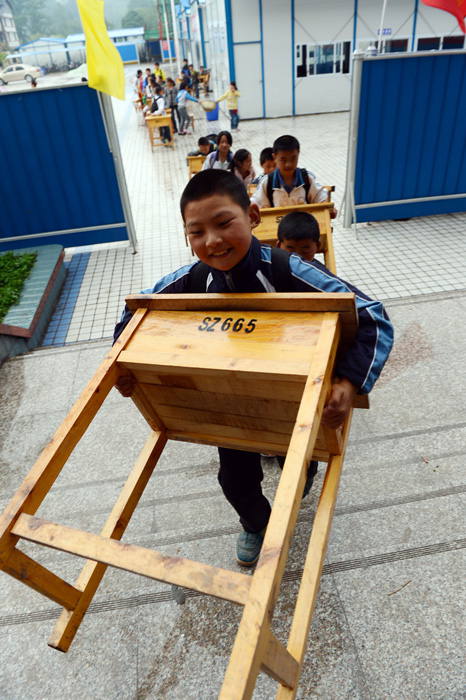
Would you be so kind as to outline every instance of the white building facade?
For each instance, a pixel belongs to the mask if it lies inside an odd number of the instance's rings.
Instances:
[[[0,0],[0,47],[11,49],[17,46],[19,42],[17,31],[13,15],[11,4],[8,0]]]
[[[211,68],[215,92],[225,90],[230,80],[235,80],[241,93],[240,109],[242,118],[261,118],[347,110],[350,102],[351,58],[353,51],[377,45],[380,34],[382,52],[399,52],[421,50],[443,50],[463,48],[465,38],[452,14],[425,5],[418,0],[387,0],[384,19],[381,27],[383,0],[184,0],[178,19],[182,55],[196,66],[203,64]]]

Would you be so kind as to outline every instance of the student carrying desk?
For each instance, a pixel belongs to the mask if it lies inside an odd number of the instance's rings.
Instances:
[[[331,392],[324,409],[323,420],[331,429],[340,426],[351,408],[356,393],[369,393],[388,358],[393,342],[393,329],[381,303],[371,299],[350,284],[333,275],[317,262],[305,262],[297,256],[260,244],[250,231],[261,220],[257,204],[250,202],[244,185],[232,173],[210,169],[193,176],[181,196],[180,207],[189,243],[199,260],[176,270],[165,276],[143,293],[163,293],[296,292],[355,292],[359,324],[356,337],[345,353],[337,358]],[[237,562],[243,566],[251,566],[257,561],[271,510],[270,504],[262,492],[261,483],[263,477],[260,454],[224,448],[219,448],[220,466],[218,478],[225,496],[238,514],[243,529],[237,540]],[[130,396],[133,389],[131,377],[127,376],[118,381],[117,386],[123,395]],[[114,335],[115,341],[132,316],[126,306],[120,321],[116,326]]]
[[[297,167],[300,151],[299,141],[291,135],[284,135],[275,140],[273,147],[273,154],[275,158],[276,169],[261,180],[259,186],[251,199],[261,208],[272,207],[283,207],[298,204],[326,202],[328,194],[327,190],[317,182],[314,174],[306,169]],[[330,217],[335,218],[337,212],[333,209]]]

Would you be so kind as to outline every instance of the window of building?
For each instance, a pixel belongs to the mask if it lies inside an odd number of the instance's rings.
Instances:
[[[384,42],[384,53],[406,52],[408,49],[408,38],[404,39],[394,39]]]
[[[296,78],[303,78],[316,75],[350,73],[350,56],[351,42],[348,41],[314,45],[300,44],[296,46]]]
[[[464,35],[459,36],[453,36],[443,37],[442,46],[442,50],[463,49],[464,45]]]
[[[419,51],[438,50],[440,47],[440,37],[429,37],[425,38],[419,38],[417,44],[417,50]]]

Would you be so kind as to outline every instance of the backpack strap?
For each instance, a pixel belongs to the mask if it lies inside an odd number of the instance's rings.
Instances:
[[[289,264],[289,260],[290,256],[288,252],[278,247],[273,247],[271,250],[272,271],[274,286],[277,292],[289,292],[292,290],[293,280]]]
[[[205,293],[206,291],[207,279],[210,272],[209,266],[202,262],[199,262],[191,268],[188,274],[187,286],[186,293]]]
[[[308,200],[308,196],[310,189],[311,185],[308,173],[306,169],[302,167],[301,171],[304,183],[305,195],[305,201],[307,204]]]
[[[273,176],[275,171],[274,171],[267,176],[267,182],[266,189],[267,197],[269,201],[269,206],[273,208],[274,207],[273,196]]]

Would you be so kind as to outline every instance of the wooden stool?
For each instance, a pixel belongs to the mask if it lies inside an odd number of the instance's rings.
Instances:
[[[330,212],[334,206],[332,202],[321,202],[323,203],[297,205],[285,207],[280,207],[264,208],[260,210],[261,220],[258,226],[254,228],[253,233],[256,238],[261,242],[272,246],[276,246],[278,225],[280,221],[286,214],[297,211],[306,211],[313,215],[317,220],[319,224],[320,234],[320,246],[318,252],[323,254],[326,267],[336,275],[336,266]]]
[[[230,601],[245,608],[219,698],[226,700],[250,698],[260,669],[280,682],[278,698],[295,697],[326,549],[350,423],[349,415],[342,429],[334,430],[321,426],[321,416],[330,387],[337,348],[352,342],[357,324],[354,294],[209,294],[201,295],[142,295],[127,298],[133,317],[0,517],[0,569],[64,607],[48,645],[67,652],[108,565]],[[119,542],[168,439],[287,455],[256,570],[252,576]],[[130,375],[135,382],[131,398],[152,430],[100,535],[40,519],[34,516],[79,440],[87,429],[113,386],[122,375]],[[272,633],[272,618],[300,505],[309,458],[329,461],[315,518],[287,648]],[[87,559],[75,585],[69,584],[15,547],[21,538]]]

